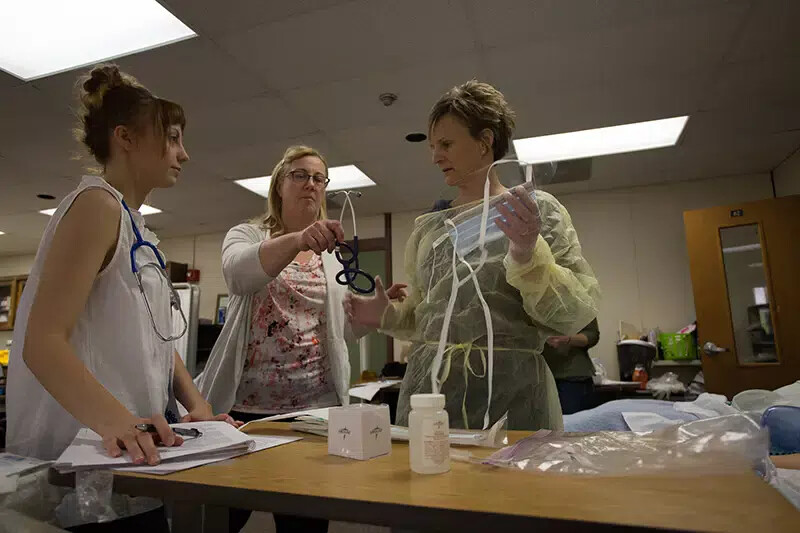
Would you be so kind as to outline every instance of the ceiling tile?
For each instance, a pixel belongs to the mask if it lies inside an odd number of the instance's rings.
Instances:
[[[800,2],[789,0],[764,0],[753,3],[753,11],[727,59],[731,62],[738,62],[754,60],[773,60],[779,58],[800,57],[800,39],[798,39],[798,21],[800,21]]]
[[[669,117],[692,113],[699,108],[703,93],[708,84],[708,75],[705,71],[667,78],[644,77],[623,79],[610,79],[592,86],[565,84],[558,87],[541,85],[525,81],[525,76],[499,75],[491,78],[499,80],[496,85],[504,94],[517,115],[517,128],[515,136],[519,138],[587,129]]]
[[[6,88],[13,87],[23,84],[23,80],[20,79],[4,71],[0,70],[0,91]]]
[[[260,79],[211,41],[201,36],[162,47],[142,52],[114,60],[121,70],[133,76],[156,95],[178,102],[185,108],[190,120],[194,110],[200,106],[238,100],[264,93],[268,89]],[[86,67],[34,81],[34,85],[56,101],[65,102],[72,106],[77,103],[74,90],[77,79],[91,69]]]
[[[630,31],[644,31],[652,34],[652,39],[669,38],[663,46],[674,45],[682,46],[677,38],[682,28],[691,31],[698,21],[705,20],[702,25],[706,30],[725,27],[727,22],[741,17],[747,12],[750,2],[746,0],[706,0],[699,2],[692,0],[672,0],[653,2],[645,2],[633,0],[530,0],[503,0],[488,2],[481,0],[469,0],[469,7],[481,44],[487,48],[517,45],[531,41],[561,39],[568,41],[578,38],[588,38],[599,48],[603,48],[606,40],[615,35],[623,36]]]
[[[465,12],[459,3],[450,1],[430,2],[422,0],[389,3],[361,1],[340,5],[271,24],[266,24],[240,34],[226,36],[219,41],[240,63],[246,64],[262,74],[271,86],[281,89],[304,87],[320,83],[363,77],[365,73],[385,70],[422,61],[428,62],[474,49],[474,41],[466,30],[467,24]]]
[[[410,131],[425,131],[428,112],[441,95],[455,85],[477,77],[483,77],[476,54],[464,55],[430,63],[424,63],[369,75],[358,79],[330,82],[286,92],[286,97],[323,130],[336,130],[359,126],[379,124],[394,124],[399,128]],[[389,107],[384,106],[379,99],[379,95],[386,92],[395,93],[399,99]]]
[[[316,149],[323,155],[331,166],[336,166],[351,163],[354,159],[347,151],[342,150],[323,133],[316,132],[278,141],[269,141],[257,144],[249,144],[237,146],[232,146],[226,149],[199,149],[190,148],[191,159],[187,165],[187,169],[201,168],[224,179],[237,179],[269,175],[287,148],[293,145],[306,145]]]
[[[193,114],[188,118],[187,135],[187,145],[192,146],[194,150],[224,150],[247,144],[258,144],[289,137],[294,137],[311,132],[317,129],[314,125],[280,98],[268,96],[263,96],[246,100],[207,106]]]
[[[2,190],[2,195],[0,195],[0,215],[20,215],[26,213],[35,213],[41,210],[56,207],[63,198],[77,187],[78,180],[74,180],[50,176],[34,176],[27,175],[24,180],[16,183],[8,183],[3,175]],[[44,200],[37,198],[37,194],[49,194],[55,196],[56,200]]]
[[[219,36],[227,33],[248,29],[263,23],[274,22],[334,5],[343,3],[349,0],[296,0],[281,2],[258,0],[237,0],[235,4],[230,4],[216,0],[163,0],[164,4],[172,13],[195,31],[210,36]]]
[[[775,59],[771,60],[759,60],[725,64],[718,73],[703,102],[704,108],[709,109],[732,106],[752,106],[755,102],[759,105],[789,104],[798,102],[800,91],[800,70],[797,59]]]

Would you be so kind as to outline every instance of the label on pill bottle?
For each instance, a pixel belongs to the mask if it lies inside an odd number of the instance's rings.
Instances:
[[[449,430],[448,426],[444,421],[433,418],[422,420],[422,426],[423,448],[422,452],[423,464],[427,467],[438,467],[445,463],[449,458]]]

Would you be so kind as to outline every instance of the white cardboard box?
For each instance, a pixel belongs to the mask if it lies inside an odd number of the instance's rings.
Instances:
[[[389,407],[384,405],[356,404],[351,406],[330,408],[328,424],[328,448],[329,454],[362,460],[389,454],[391,450],[391,439]]]

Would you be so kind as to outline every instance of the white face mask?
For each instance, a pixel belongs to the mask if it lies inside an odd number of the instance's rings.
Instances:
[[[487,405],[484,418],[483,429],[489,428],[493,380],[493,330],[490,312],[479,285],[476,274],[483,266],[487,257],[486,244],[504,236],[504,232],[493,222],[502,216],[495,207],[501,198],[494,199],[490,208],[489,194],[490,186],[489,176],[493,167],[498,164],[515,163],[525,165],[526,181],[525,187],[535,202],[535,184],[532,165],[520,160],[508,159],[495,161],[487,170],[483,201],[481,205],[461,213],[452,219],[447,219],[443,222],[448,226],[448,233],[453,243],[452,270],[453,280],[450,297],[445,314],[436,355],[432,363],[431,373],[432,391],[437,394],[441,384],[439,374],[446,349],[450,323],[459,288],[472,279],[483,310],[487,332],[487,370],[486,374],[488,389]],[[474,269],[465,259],[466,255],[477,249],[481,249],[479,264]],[[468,268],[469,274],[463,279],[459,279],[457,273],[457,259]],[[434,244],[434,261],[436,246],[442,243],[441,239]]]
[[[489,202],[489,208],[487,213],[485,204],[458,214],[452,219],[454,226],[449,228],[449,234],[453,242],[458,242],[456,252],[460,258],[466,258],[467,255],[481,246],[481,237],[483,237],[483,245],[487,244],[501,238],[505,235],[495,221],[503,218],[496,206],[502,202],[502,197],[497,197]],[[528,181],[524,186],[531,198],[536,201],[535,191],[533,181]],[[485,227],[483,222],[485,216]],[[528,166],[528,170],[532,167]]]

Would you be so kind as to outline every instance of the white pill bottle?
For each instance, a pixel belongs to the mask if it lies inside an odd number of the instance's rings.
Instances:
[[[411,470],[420,474],[435,474],[448,472],[450,468],[449,439],[449,419],[448,414],[445,410],[445,396],[441,394],[416,394],[411,396],[410,402],[412,410],[409,415],[409,449]]]

